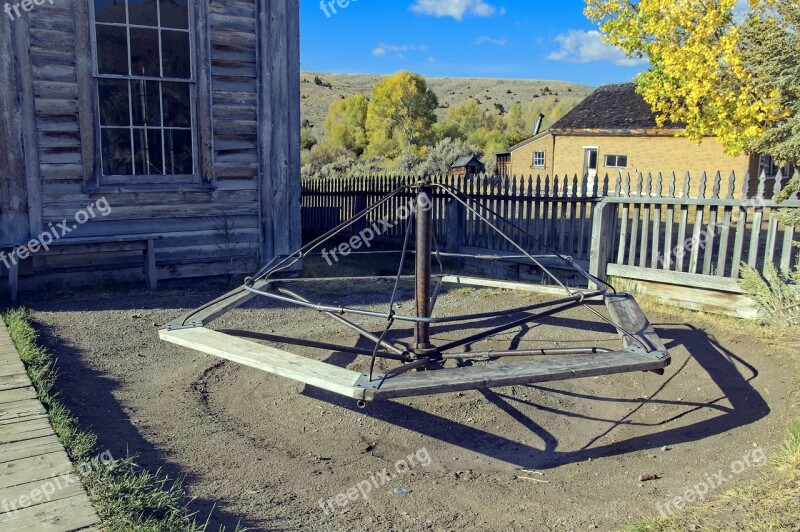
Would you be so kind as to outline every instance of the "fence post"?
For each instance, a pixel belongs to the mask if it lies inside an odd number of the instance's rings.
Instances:
[[[446,251],[450,253],[459,253],[464,239],[465,229],[465,219],[466,213],[464,205],[452,198],[446,205],[445,221],[446,225]]]
[[[357,191],[355,194],[353,212],[353,216],[367,209],[367,193],[364,191]],[[357,233],[365,229],[368,224],[365,216],[354,222],[353,228],[353,232]]]
[[[614,223],[617,216],[617,204],[608,202],[604,199],[595,207],[590,244],[590,264],[589,273],[593,276],[601,280],[606,280],[606,271],[616,238],[614,227]],[[590,288],[597,288],[594,283],[590,283]]]

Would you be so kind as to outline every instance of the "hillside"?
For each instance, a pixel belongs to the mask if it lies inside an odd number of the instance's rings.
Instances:
[[[495,104],[501,104],[506,111],[517,103],[525,105],[535,102],[536,107],[540,107],[540,111],[550,116],[553,109],[559,105],[568,110],[591,93],[595,88],[561,81],[539,80],[521,80],[474,78],[425,78],[428,84],[438,96],[440,104],[438,112],[440,118],[445,116],[449,107],[462,102],[472,96],[479,100],[483,108],[490,110],[495,109]],[[373,75],[336,74],[312,72],[302,72],[301,77],[301,115],[304,122],[316,136],[322,136],[322,125],[330,103],[335,99],[349,96],[359,92],[369,95],[372,88],[383,76]],[[315,76],[319,79],[329,87],[315,84]],[[545,122],[544,127],[551,125]]]

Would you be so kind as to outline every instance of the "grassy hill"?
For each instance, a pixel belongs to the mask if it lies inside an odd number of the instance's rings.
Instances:
[[[497,104],[507,111],[516,103],[534,106],[549,117],[554,115],[553,110],[559,106],[565,111],[570,109],[593,91],[593,87],[559,81],[541,80],[521,80],[474,78],[426,78],[429,87],[437,94],[440,104],[438,114],[440,118],[446,116],[449,107],[473,97],[479,100],[482,107],[489,110],[495,109]],[[301,117],[316,136],[323,136],[322,125],[329,106],[335,99],[350,96],[359,92],[369,95],[373,86],[384,76],[302,72],[301,77]],[[315,78],[319,78],[323,85],[315,84]],[[551,125],[545,121],[544,127]]]

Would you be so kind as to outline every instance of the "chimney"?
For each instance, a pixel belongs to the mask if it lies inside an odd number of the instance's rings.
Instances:
[[[542,123],[545,117],[546,116],[542,113],[541,112],[536,123],[534,131],[534,136],[539,134],[541,129]]]

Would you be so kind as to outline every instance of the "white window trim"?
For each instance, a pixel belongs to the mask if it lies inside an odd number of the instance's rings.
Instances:
[[[532,161],[531,168],[546,168],[547,164],[547,155],[545,150],[535,150],[532,152],[531,163]],[[537,158],[537,154],[541,154],[541,158],[542,162],[540,165],[536,163]]]
[[[628,166],[627,164],[624,166],[618,164],[614,165],[608,165],[608,157],[615,157],[618,162],[620,157],[625,157],[627,163],[628,161],[629,155],[619,154],[605,154],[604,157],[604,166],[607,168],[614,168],[618,169],[623,168],[627,168]]]

